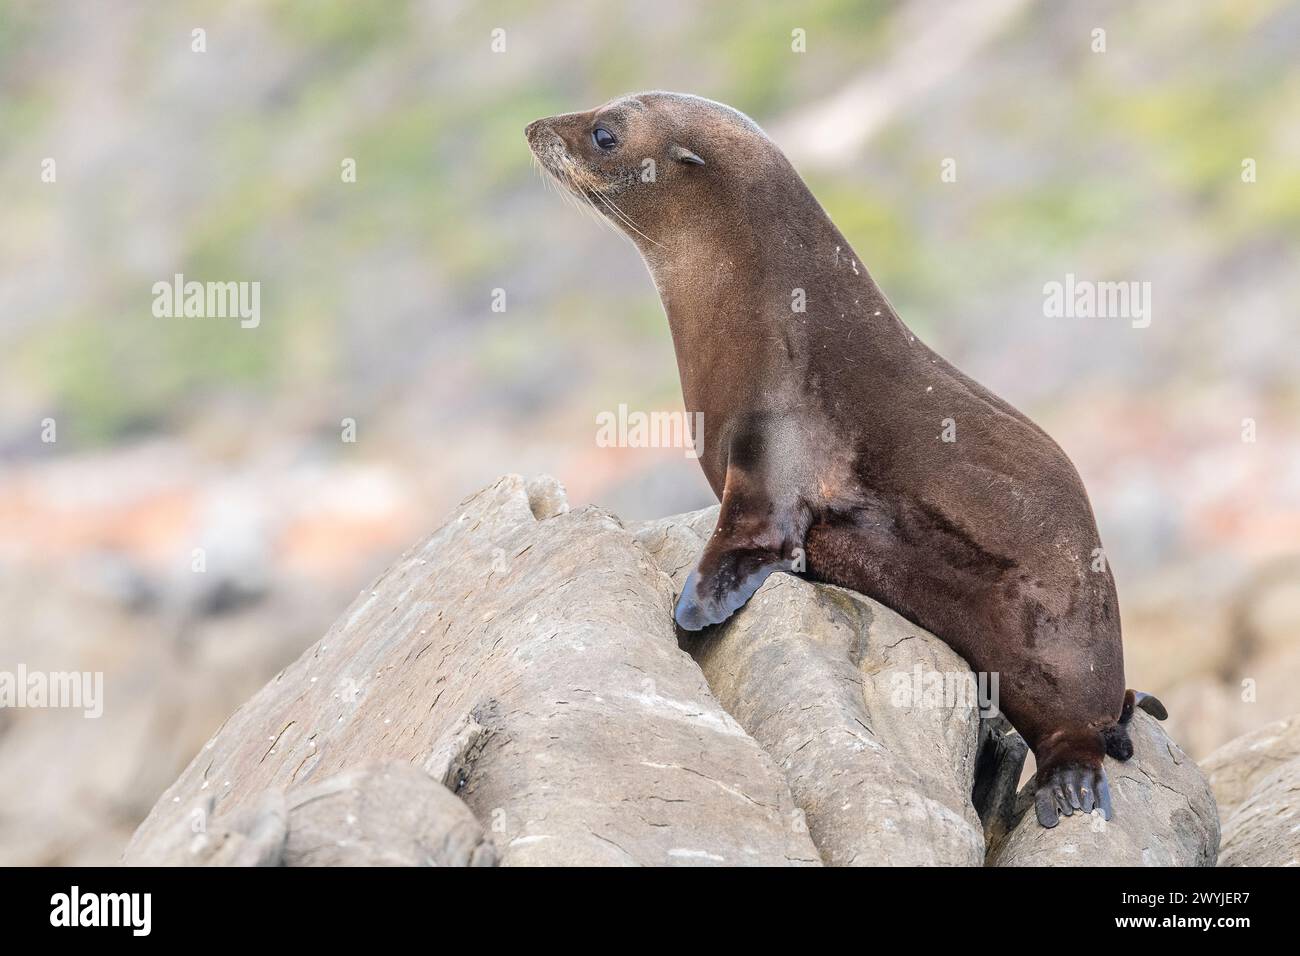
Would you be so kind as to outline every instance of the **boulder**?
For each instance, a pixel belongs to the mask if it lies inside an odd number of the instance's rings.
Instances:
[[[383,573],[320,640],[229,718],[139,826],[126,860],[146,859],[206,800],[222,818],[245,812],[269,791],[282,791],[290,806],[318,782],[372,763],[409,765],[439,784],[447,783],[489,833],[502,864],[815,864],[821,861],[779,767],[716,701],[697,665],[677,646],[671,584],[615,518],[593,507],[569,512],[556,483],[508,476],[463,502],[445,525]],[[302,862],[326,862],[330,856],[321,851],[296,855]],[[291,814],[285,844],[301,846]]]
[[[124,860],[128,865],[229,866],[386,866],[489,866],[497,863],[496,851],[471,811],[447,789],[423,770],[404,763],[366,765],[333,776],[314,785],[297,787],[288,795],[280,789],[266,790],[256,803],[226,814],[214,814],[215,795],[209,795],[184,818],[176,819],[151,840],[133,843]]]
[[[282,790],[274,789],[263,792],[254,803],[223,815],[215,815],[216,794],[209,794],[191,803],[184,815],[171,815],[167,826],[160,828],[149,841],[133,842],[124,855],[123,864],[135,866],[278,866],[283,862],[288,823],[288,810]]]
[[[515,865],[1026,865],[1044,863],[1213,863],[1219,827],[1206,779],[1145,713],[1134,718],[1135,761],[1109,765],[1118,816],[1110,825],[1076,815],[1049,832],[1038,827],[1017,788],[1026,745],[1001,718],[985,712],[970,668],[941,641],[863,595],[777,573],[733,619],[701,635],[677,631],[671,616],[676,593],[716,519],[716,508],[628,527],[598,508],[570,509],[558,482],[507,476],[462,503],[446,524],[380,575],[322,638],[226,720],[139,826],[124,859],[129,863],[301,865],[348,864]]]
[[[1220,866],[1300,866],[1300,758],[1300,714],[1271,724],[1234,740],[1215,751],[1203,762],[1223,815],[1223,841],[1219,861]]]
[[[365,865],[442,866],[488,866],[497,864],[497,851],[468,807],[421,768],[396,762],[370,765],[339,773],[313,786],[295,788],[290,802],[282,866]]]

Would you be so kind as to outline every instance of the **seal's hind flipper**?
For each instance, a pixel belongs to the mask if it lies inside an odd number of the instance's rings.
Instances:
[[[802,545],[806,521],[800,521],[792,509],[782,507],[771,499],[762,482],[733,465],[728,470],[718,522],[695,568],[687,578],[673,615],[682,628],[693,631],[724,621],[748,601],[770,574],[782,570],[797,570],[792,559]]]
[[[1100,811],[1105,820],[1113,819],[1112,795],[1103,768],[1087,765],[1067,764],[1056,768],[1045,775],[1039,774],[1035,796],[1036,815],[1040,824],[1048,829],[1058,825],[1060,815],[1071,816],[1076,809],[1090,815],[1095,809]]]
[[[1167,710],[1161,701],[1153,695],[1142,692],[1134,692],[1136,706],[1162,722],[1168,718]]]
[[[1158,720],[1166,720],[1168,716],[1167,710],[1161,701],[1153,695],[1129,689],[1126,691],[1124,701],[1118,723],[1121,725],[1126,724],[1131,720],[1135,707],[1143,710]]]

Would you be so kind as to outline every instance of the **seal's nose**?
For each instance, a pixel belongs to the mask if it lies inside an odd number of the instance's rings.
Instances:
[[[542,127],[544,120],[538,119],[528,124],[525,128],[525,138],[531,143],[533,139],[535,132]]]

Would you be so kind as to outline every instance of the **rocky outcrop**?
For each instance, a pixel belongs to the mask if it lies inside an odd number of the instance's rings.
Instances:
[[[1116,813],[1108,822],[1098,812],[1062,817],[1057,827],[1047,830],[1039,826],[1032,810],[1033,781],[1023,788],[1017,800],[1014,825],[990,847],[990,866],[1214,866],[1220,839],[1218,811],[1206,775],[1167,735],[1155,719],[1139,709],[1129,725],[1135,755],[1125,763],[1106,758],[1105,768],[1111,787]]]
[[[455,787],[457,796],[490,833],[502,864],[809,864],[820,860],[779,768],[713,697],[697,665],[676,645],[671,585],[615,518],[594,508],[568,512],[554,483],[505,478],[464,502],[446,525],[400,559],[354,602],[327,635],[232,715],[142,823],[126,853],[127,862],[148,858],[151,848],[212,793],[217,814],[237,815],[274,790],[293,804],[301,788],[372,762],[407,764]],[[287,841],[296,842],[292,816]]]
[[[1118,819],[1109,824],[1075,815],[1053,831],[1040,830],[1014,791],[1026,756],[1023,742],[999,719],[982,719],[973,674],[945,644],[875,602],[845,590],[776,574],[732,620],[702,636],[679,634],[671,620],[675,592],[715,520],[716,508],[628,528],[596,507],[570,511],[556,482],[507,476],[461,504],[448,522],[365,590],[326,635],[229,718],[138,828],[124,859],[127,863],[531,865],[865,865],[1100,863],[1212,863],[1219,839],[1212,797],[1195,767],[1143,713],[1135,722],[1135,761],[1110,766]]]
[[[1204,763],[1223,816],[1223,842],[1219,862],[1220,866],[1300,866],[1300,714],[1271,724],[1228,743],[1213,753]]]
[[[720,702],[778,762],[826,863],[836,865],[981,865],[985,853],[982,828],[971,798],[980,720],[969,668],[949,647],[887,609],[855,593],[782,574],[770,577],[742,613],[687,644]],[[716,521],[717,508],[643,525],[636,537],[680,588]],[[951,689],[955,692],[925,695],[927,688]]]
[[[126,861],[135,865],[193,866],[304,866],[327,865],[360,866],[489,866],[497,863],[497,852],[470,810],[437,780],[407,763],[366,765],[336,775],[314,785],[295,788],[290,798],[281,789],[266,790],[255,803],[222,815],[214,815],[216,795],[208,796],[145,842],[134,843]]]

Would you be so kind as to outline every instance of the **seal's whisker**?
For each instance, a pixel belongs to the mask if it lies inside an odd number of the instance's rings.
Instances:
[[[576,187],[569,194],[570,201],[577,207],[582,210],[583,214],[592,218],[602,226],[612,226],[607,218],[601,215],[599,211],[585,194],[584,192],[576,191]]]
[[[578,166],[569,156],[561,154],[559,170],[541,161],[534,152],[531,157],[534,166],[540,170],[550,189],[557,190],[564,200],[582,211],[584,215],[589,215],[619,231],[609,217],[602,214],[593,201],[593,197],[609,210],[610,214],[630,230],[650,243],[662,248],[662,244],[648,236],[629,215],[614,202],[603,194],[600,182],[587,171]]]
[[[603,225],[610,225],[608,219],[600,214],[586,194],[587,190],[577,168],[569,158],[565,155],[563,169],[563,187],[570,201],[586,215],[593,217],[597,222]]]
[[[617,233],[618,229],[606,216],[602,215],[599,210],[592,201],[586,190],[584,190],[578,194],[592,214],[604,225],[612,229]]]
[[[559,195],[564,202],[577,210],[585,217],[590,217],[602,224],[608,224],[608,220],[592,207],[589,201],[580,201],[576,193],[578,188],[569,174],[567,167],[563,173],[556,171],[544,163],[534,154],[532,157],[534,166],[539,169],[549,189]]]
[[[647,241],[662,248],[662,244],[653,239],[640,230],[632,219],[620,208],[611,200],[604,196],[598,191],[592,189],[592,193],[597,198],[631,229]]]

